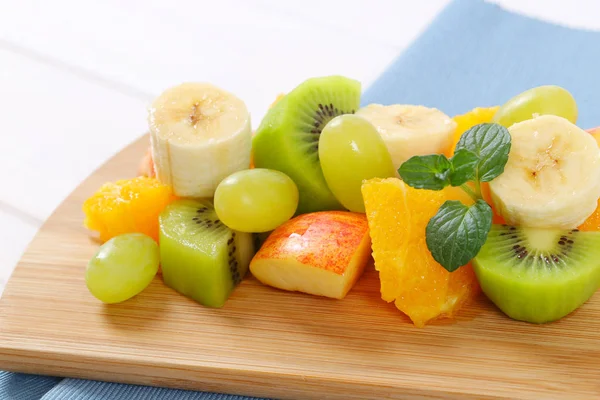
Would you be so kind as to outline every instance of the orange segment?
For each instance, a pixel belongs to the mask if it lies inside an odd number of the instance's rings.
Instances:
[[[100,233],[100,240],[104,242],[115,236],[126,233],[143,233],[158,241],[158,217],[166,205],[175,199],[169,186],[160,183],[157,179],[145,177],[138,177],[131,179],[118,181],[104,184],[99,190],[84,202],[83,209],[86,217],[84,223],[87,228]]]
[[[491,122],[495,114],[499,108],[499,106],[486,108],[478,107],[464,114],[453,117],[453,119],[457,124],[452,143],[446,154],[447,157],[451,157],[454,153],[454,150],[461,136],[465,131],[478,124]]]
[[[421,327],[435,318],[452,317],[466,301],[474,297],[479,291],[479,287],[470,264],[450,273],[434,260],[426,245],[425,230],[428,222],[446,200],[459,200],[471,205],[472,201],[461,189],[449,187],[441,191],[430,191],[411,188],[395,177],[387,179],[373,179],[363,183],[362,190],[369,226],[375,267],[379,271],[381,296],[383,300],[390,302],[394,301],[397,308],[409,316],[416,326]]]

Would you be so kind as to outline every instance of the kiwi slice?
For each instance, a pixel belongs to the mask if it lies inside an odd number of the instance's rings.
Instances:
[[[203,305],[210,307],[222,307],[234,289],[246,275],[254,250],[252,234],[233,231],[219,220],[210,201],[202,200],[181,199],[173,202],[164,209],[159,218],[160,258],[163,278],[166,285]]]
[[[320,133],[327,123],[336,116],[355,112],[360,104],[361,86],[359,82],[342,76],[330,76],[307,79],[277,102],[264,118],[256,132],[253,142],[254,165],[259,168],[270,168],[286,173],[296,184],[299,190],[299,203],[296,214],[327,210],[340,210],[344,208],[329,189],[320,166],[318,148]]]
[[[493,225],[486,242],[473,261],[474,269],[483,291],[491,301],[507,315],[514,319],[534,323],[543,323],[557,320],[569,314],[588,300],[600,286],[600,232],[582,232],[575,230],[534,229],[503,225]]]

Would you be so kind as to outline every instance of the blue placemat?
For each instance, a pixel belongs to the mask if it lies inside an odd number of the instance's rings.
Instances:
[[[544,84],[558,84],[570,90],[578,102],[580,113],[578,124],[584,128],[600,125],[600,112],[596,110],[600,93],[600,33],[574,30],[542,22],[505,11],[495,5],[476,0],[455,0],[439,15],[424,34],[414,42],[364,94],[363,104],[375,102],[386,104],[397,103],[421,104],[438,108],[450,115],[463,113],[477,106],[490,106],[500,104],[516,94],[531,87]],[[250,398],[244,397],[69,379],[64,379],[0,372],[0,400],[213,400],[245,400]]]
[[[495,5],[478,0],[456,0],[440,13],[426,32],[398,57],[386,71],[366,91],[362,99],[363,104],[375,103],[392,104],[396,103],[419,104],[437,108],[451,116],[464,113],[475,107],[500,105],[513,96],[531,87],[548,84],[560,85],[569,90],[576,99],[579,110],[578,125],[585,129],[600,125],[600,81],[599,77],[600,49],[600,32],[570,29],[508,12]]]

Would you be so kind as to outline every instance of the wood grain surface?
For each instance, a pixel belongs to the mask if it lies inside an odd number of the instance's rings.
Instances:
[[[84,268],[99,246],[82,226],[81,203],[104,182],[132,176],[148,142],[145,136],[109,161],[74,191],[43,226],[17,266],[0,302],[0,369],[34,373],[288,399],[386,399],[441,398],[600,399],[600,294],[564,320],[541,326],[512,321],[495,309],[483,296],[462,311],[456,321],[439,322],[418,330],[394,306],[379,299],[377,275],[371,266],[345,300],[332,300],[279,291],[262,285],[252,278],[247,278],[221,310],[204,308],[170,290],[158,276],[146,291],[123,304],[104,306],[89,294],[84,283]]]

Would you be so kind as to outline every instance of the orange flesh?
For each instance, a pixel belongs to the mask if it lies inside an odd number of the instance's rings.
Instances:
[[[469,205],[471,200],[459,189],[449,187],[441,191],[430,191],[410,188],[399,179],[391,178],[385,180],[375,179],[365,182],[362,191],[368,218],[375,267],[379,271],[381,296],[385,301],[394,302],[397,308],[409,316],[416,326],[421,327],[433,319],[453,316],[465,302],[476,296],[479,292],[478,284],[470,264],[450,273],[434,260],[426,245],[425,229],[428,222],[446,200],[459,200]]]
[[[100,189],[84,202],[83,209],[86,217],[83,224],[89,229],[99,232],[101,241],[106,241],[115,236],[126,233],[143,233],[158,241],[158,217],[166,205],[175,199],[169,186],[162,184],[156,178],[138,177],[137,178],[106,183]]]

